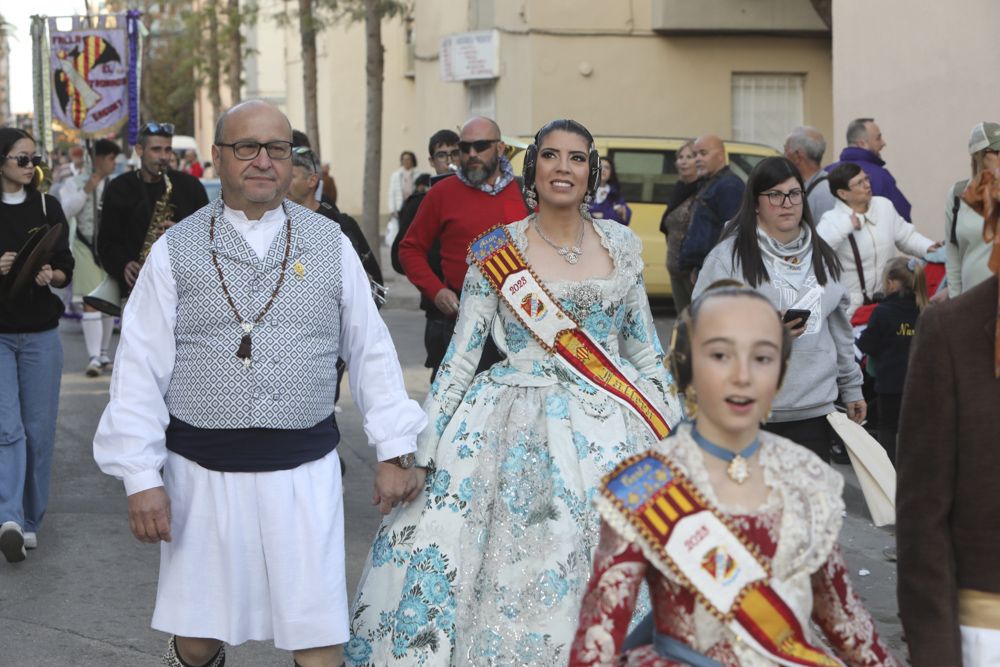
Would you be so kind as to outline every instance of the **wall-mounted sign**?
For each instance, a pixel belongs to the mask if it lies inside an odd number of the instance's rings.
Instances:
[[[446,81],[461,81],[483,79],[491,79],[499,77],[499,35],[497,31],[491,30],[446,35],[441,38],[440,55],[441,80]]]

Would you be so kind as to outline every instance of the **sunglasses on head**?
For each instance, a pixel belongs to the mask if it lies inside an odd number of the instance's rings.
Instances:
[[[42,157],[36,154],[31,156],[23,154],[14,156],[14,155],[3,156],[7,159],[14,160],[17,166],[21,168],[27,167],[31,165],[36,167],[40,165],[42,161]]]
[[[140,136],[155,136],[174,137],[175,127],[173,123],[160,123],[153,121],[146,123],[140,130]]]
[[[467,154],[473,149],[478,153],[482,153],[501,140],[499,139],[492,140],[460,141],[458,144],[460,152]]]

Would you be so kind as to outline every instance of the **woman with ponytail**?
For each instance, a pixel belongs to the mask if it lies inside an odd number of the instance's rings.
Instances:
[[[897,256],[887,263],[883,278],[883,290],[886,296],[874,309],[869,323],[857,342],[859,349],[869,356],[869,364],[873,364],[878,405],[878,439],[895,465],[896,440],[902,395],[907,371],[910,347],[919,314],[928,303],[926,282],[922,260]]]

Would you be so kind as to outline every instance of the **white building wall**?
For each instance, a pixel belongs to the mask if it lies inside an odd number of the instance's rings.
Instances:
[[[993,0],[962,0],[958,2],[937,2],[905,0],[838,0],[833,3],[833,73],[834,125],[833,158],[844,148],[846,125],[855,117],[874,117],[888,143],[882,154],[902,191],[913,205],[913,221],[922,232],[935,239],[944,239],[944,209],[948,190],[955,181],[970,176],[970,162],[966,146],[971,128],[982,120],[1000,121],[1000,89],[998,85],[996,28],[1000,23],[1000,4]]]

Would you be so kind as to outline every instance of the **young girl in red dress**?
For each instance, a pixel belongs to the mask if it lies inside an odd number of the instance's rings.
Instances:
[[[837,540],[842,521],[842,477],[806,448],[760,429],[781,383],[791,344],[774,307],[758,293],[745,288],[725,287],[708,290],[681,316],[671,354],[674,377],[694,416],[650,451],[626,461],[606,479],[597,503],[603,520],[601,538],[569,663],[574,666],[609,665],[672,667],[676,665],[747,667],[786,664],[867,666],[900,664],[879,639],[872,619],[852,587]],[[736,538],[737,546],[719,547],[685,560],[682,545],[693,553],[701,532],[695,531],[679,545],[672,537],[684,529],[685,511],[702,504],[716,508],[706,524],[710,536],[718,530]],[[642,580],[649,582],[655,629],[649,643],[627,651],[622,649]],[[732,605],[740,614],[727,614],[718,597],[735,581],[739,592]],[[673,530],[662,537],[655,526],[674,519]],[[687,486],[664,491],[683,477]],[[648,520],[657,505],[666,513]],[[788,655],[807,656],[801,661],[787,660]],[[773,632],[776,622],[788,631]]]

